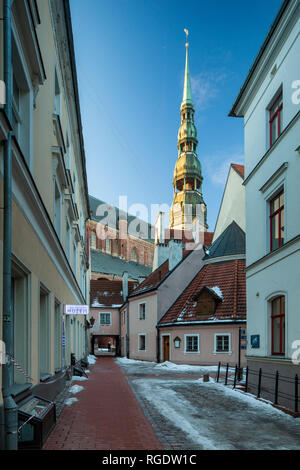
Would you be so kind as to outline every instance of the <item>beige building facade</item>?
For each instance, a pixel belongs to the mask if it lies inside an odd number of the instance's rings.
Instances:
[[[17,404],[20,395],[31,389],[38,390],[40,395],[54,399],[53,393],[47,383],[58,381],[60,387],[64,385],[65,368],[70,365],[72,352],[78,360],[86,355],[86,317],[82,315],[64,315],[64,305],[89,305],[89,248],[86,235],[86,222],[89,217],[89,208],[85,162],[69,4],[62,1],[12,1],[11,18],[11,38],[12,46],[11,69],[11,85],[12,95],[11,117],[8,116],[8,104],[0,109],[0,215],[1,219],[0,240],[0,316],[1,324],[8,319],[2,308],[3,300],[3,288],[4,212],[7,202],[4,198],[4,184],[8,176],[4,168],[5,149],[11,133],[12,189],[11,303],[12,309],[13,344],[9,345],[6,352],[21,366],[18,370],[10,363],[12,371],[9,388],[0,394],[1,445],[4,446],[4,424],[3,393],[10,393]],[[3,39],[3,21],[0,25],[0,79],[4,79],[5,69],[4,57],[7,44]],[[0,0],[0,13],[3,17],[4,0]],[[0,375],[1,390],[3,385]]]

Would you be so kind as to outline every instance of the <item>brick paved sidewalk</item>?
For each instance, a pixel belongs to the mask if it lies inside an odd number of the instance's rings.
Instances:
[[[90,367],[89,381],[75,382],[85,388],[75,396],[79,401],[63,409],[57,424],[44,446],[44,450],[158,450],[162,447],[151,426],[144,415],[142,410],[119,367],[111,357],[102,357],[97,359],[96,364]]]

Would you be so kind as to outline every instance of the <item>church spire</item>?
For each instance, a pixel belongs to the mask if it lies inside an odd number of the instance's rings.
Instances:
[[[194,121],[194,115],[195,111],[192,99],[191,86],[188,57],[188,30],[185,29],[186,37],[186,57],[183,99],[180,110],[181,120],[181,124],[179,129],[177,146],[178,150],[178,158],[175,167],[173,181],[174,195],[173,202],[170,214],[170,229],[190,230],[196,218],[200,222],[201,230],[207,231],[206,212],[206,206],[203,199],[202,190],[202,171],[200,162],[197,156],[197,147],[198,143],[197,136],[197,130]]]
[[[189,33],[187,29],[185,29],[186,37],[186,55],[185,74],[184,81],[183,100],[182,105],[187,104],[192,104],[192,98],[191,85],[189,69],[188,54],[188,49],[189,45],[188,40],[188,35]]]

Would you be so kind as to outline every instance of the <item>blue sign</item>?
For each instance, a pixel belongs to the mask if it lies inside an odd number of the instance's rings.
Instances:
[[[246,345],[241,345],[241,349],[244,350],[246,350]]]
[[[260,335],[251,335],[251,348],[260,348]]]

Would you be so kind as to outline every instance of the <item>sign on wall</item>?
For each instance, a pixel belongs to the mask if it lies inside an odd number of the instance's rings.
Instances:
[[[65,305],[64,308],[64,313],[67,315],[88,315],[89,313],[89,306],[85,305]]]

